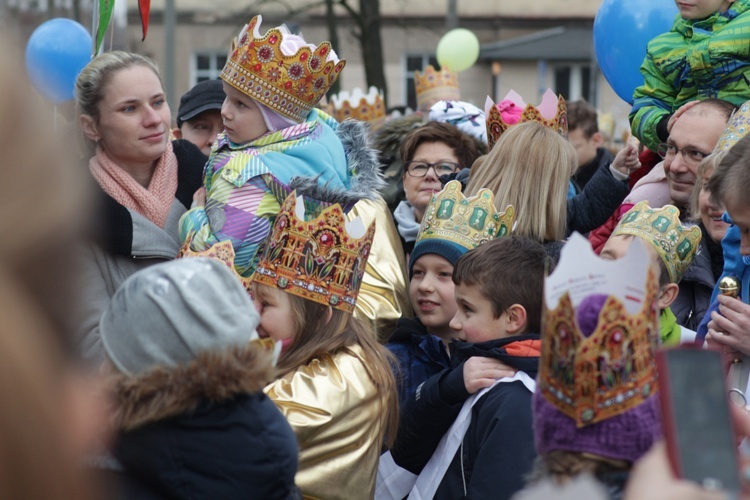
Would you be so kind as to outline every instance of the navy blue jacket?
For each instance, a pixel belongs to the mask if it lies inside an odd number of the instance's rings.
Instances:
[[[499,383],[480,399],[472,409],[471,422],[464,437],[462,446],[452,460],[436,492],[435,499],[480,498],[506,499],[523,488],[526,476],[531,470],[536,455],[532,425],[531,392],[520,382]],[[465,388],[463,377],[463,362],[471,356],[493,357],[536,378],[539,356],[522,357],[507,353],[507,345],[522,341],[539,340],[538,334],[526,334],[477,344],[458,342],[452,344],[454,366],[427,380],[409,401],[402,412],[397,440],[392,452],[393,459],[398,465],[416,474],[420,473],[434,452],[443,436],[450,428],[469,395]]]
[[[399,404],[402,408],[414,394],[417,387],[430,377],[450,367],[450,358],[442,341],[436,336],[429,334],[424,326],[418,318],[402,318],[398,321],[396,329],[385,346],[394,354],[398,361],[398,371],[395,375],[398,381],[399,399]]]

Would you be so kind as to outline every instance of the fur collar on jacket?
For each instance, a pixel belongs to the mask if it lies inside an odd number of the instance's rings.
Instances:
[[[336,128],[336,133],[343,146],[347,161],[347,168],[351,176],[351,186],[347,191],[318,185],[318,179],[311,177],[296,177],[292,179],[289,185],[291,189],[297,190],[297,195],[304,195],[311,198],[350,207],[361,199],[376,199],[379,191],[386,185],[380,172],[380,165],[377,151],[371,147],[368,124],[357,120],[345,120]]]
[[[146,424],[162,420],[195,410],[200,403],[225,401],[241,395],[258,393],[274,378],[273,353],[255,343],[239,347],[218,353],[214,352],[201,353],[189,364],[177,367],[157,367],[135,376],[113,375],[107,384],[114,400],[113,424],[117,430],[128,431]]]

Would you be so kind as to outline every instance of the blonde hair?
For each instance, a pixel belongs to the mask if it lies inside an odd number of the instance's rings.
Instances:
[[[157,78],[161,79],[158,67],[154,61],[149,58],[139,54],[123,51],[110,51],[102,54],[92,59],[83,69],[76,79],[74,91],[77,111],[80,115],[86,115],[91,116],[97,124],[100,118],[99,106],[104,96],[107,87],[116,72],[136,66],[143,66],[153,71]],[[95,148],[95,143],[86,137],[79,138],[92,152]]]
[[[384,409],[386,444],[391,445],[395,439],[398,420],[398,403],[395,380],[391,367],[397,364],[388,350],[377,342],[376,334],[368,324],[343,311],[290,294],[286,294],[291,304],[294,328],[293,342],[287,351],[281,355],[277,367],[281,375],[294,370],[325,354],[332,355],[349,347],[357,345],[362,348],[365,361],[364,365],[379,394],[387,394],[387,403]],[[276,288],[255,283],[256,293],[282,294],[286,293]],[[332,315],[328,320],[329,309]]]
[[[574,147],[555,131],[537,122],[525,122],[511,127],[504,133],[483,162],[472,169],[466,190],[468,196],[473,196],[482,188],[489,188],[495,195],[495,206],[502,211],[508,205],[514,206],[517,215],[514,234],[529,237],[541,242],[562,240],[566,234],[567,214],[566,204],[569,179],[577,166],[577,157]]]
[[[689,215],[690,219],[699,222],[701,221],[699,202],[700,192],[704,187],[703,178],[708,171],[713,172],[725,156],[728,150],[715,152],[704,158],[698,165],[696,169],[696,180],[688,201]]]
[[[81,237],[76,227],[89,211],[82,202],[85,198],[80,170],[70,157],[68,130],[61,122],[56,126],[50,105],[45,105],[31,91],[31,85],[17,69],[23,65],[20,57],[9,49],[0,54],[0,114],[7,118],[0,123],[0,146],[5,164],[0,181],[0,229],[7,237],[0,240],[0,301],[3,321],[0,327],[0,396],[6,403],[0,413],[0,498],[32,498],[46,500],[89,498],[73,444],[66,412],[70,409],[71,356],[75,349],[70,321],[76,290],[73,248]],[[3,36],[0,40],[6,48],[20,46],[14,40]]]

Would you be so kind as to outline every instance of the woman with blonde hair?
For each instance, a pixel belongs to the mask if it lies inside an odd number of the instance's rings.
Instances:
[[[89,172],[96,190],[98,205],[95,212],[100,219],[91,242],[84,247],[81,259],[84,264],[82,288],[85,308],[78,324],[85,355],[96,362],[104,359],[99,335],[99,322],[114,293],[129,276],[149,265],[174,259],[180,248],[178,225],[180,217],[191,206],[194,194],[201,186],[203,167],[207,159],[195,145],[185,140],[170,141],[171,116],[157,68],[153,61],[141,55],[120,51],[113,51],[95,57],[81,72],[76,81],[75,94],[81,129],[90,147]]]
[[[566,139],[554,130],[538,122],[530,121],[511,126],[499,139],[484,161],[473,168],[467,184],[467,196],[473,196],[482,188],[491,189],[495,194],[495,206],[501,209],[508,205],[514,205],[517,214],[515,234],[533,238],[544,243],[558,242],[574,231],[585,233],[602,224],[617,207],[627,193],[627,175],[639,166],[637,158],[633,159],[627,148],[618,153],[610,168],[599,170],[589,182],[582,193],[568,200],[567,193],[569,179],[578,166],[578,159],[574,148]],[[623,180],[615,178],[612,169],[625,176]]]
[[[537,122],[525,122],[511,127],[504,133],[483,162],[472,170],[467,186],[467,196],[473,196],[483,187],[495,192],[495,205],[500,211],[510,204],[516,209],[517,219],[514,234],[529,237],[541,242],[561,241],[566,235],[566,206],[568,182],[577,165],[577,158],[574,147],[555,131]]]

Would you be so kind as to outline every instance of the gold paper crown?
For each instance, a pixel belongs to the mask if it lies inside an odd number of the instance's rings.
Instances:
[[[556,131],[567,138],[568,132],[568,125],[566,104],[562,95],[556,96],[549,88],[545,93],[539,108],[530,104],[525,105],[519,95],[512,90],[504,100],[508,100],[519,106],[524,106],[520,118],[516,123],[510,124],[506,122],[496,104],[488,96],[485,106],[486,123],[488,143],[490,150],[508,128],[515,124],[530,121],[536,121]],[[552,108],[555,114],[543,113],[540,108]]]
[[[302,197],[297,198],[296,192],[292,192],[283,203],[253,277],[256,282],[275,287],[292,294],[351,313],[353,312],[375,232],[374,221],[366,230],[359,218],[349,222],[338,203],[323,209],[318,217],[308,221],[304,221],[304,205]]]
[[[644,246],[638,243],[631,246],[627,255],[618,261],[606,261],[596,256],[585,238],[575,232],[563,249],[560,262],[556,269],[545,281],[545,297],[542,324],[542,349],[537,388],[549,403],[575,421],[578,428],[602,421],[639,406],[657,392],[657,373],[654,356],[658,340],[658,320],[657,309],[658,283]],[[597,291],[607,296],[598,314],[595,329],[587,336],[582,332],[576,317],[581,302]]]
[[[331,103],[332,115],[340,122],[348,118],[350,118],[369,123],[372,130],[376,130],[385,123],[386,113],[386,108],[382,93],[376,87],[371,86],[367,94],[363,94],[360,88],[356,88],[351,94],[345,90],[331,97]]]
[[[719,139],[714,149],[714,152],[728,151],[731,148],[750,131],[750,101],[747,101],[737,110],[733,114],[728,123],[726,128]]]
[[[493,192],[488,189],[482,189],[474,196],[467,198],[462,194],[460,181],[454,180],[447,183],[442,191],[435,194],[432,198],[426,209],[415,244],[432,239],[438,239],[450,242],[462,247],[468,251],[492,239],[509,234],[512,229],[515,216],[515,212],[512,206],[507,206],[504,212],[496,212]]]
[[[217,260],[224,263],[238,279],[252,298],[252,279],[241,276],[237,271],[234,265],[235,255],[236,255],[231,240],[222,241],[213,245],[205,251],[194,251],[190,249],[190,242],[194,238],[188,237],[178,253],[177,258],[202,257]]]
[[[683,226],[679,219],[680,212],[674,205],[667,205],[658,209],[650,208],[647,201],[641,201],[628,211],[613,231],[612,236],[623,235],[632,235],[644,239],[657,253],[665,265],[672,283],[678,283],[693,261],[696,252],[702,236],[700,229],[696,226],[689,228]]]
[[[436,103],[441,100],[452,101],[456,101],[460,100],[460,92],[458,80],[458,74],[446,68],[436,71],[433,66],[428,65],[422,74],[418,71],[414,71],[414,80],[416,92],[417,106],[418,110],[426,112]]]
[[[277,112],[299,123],[303,121],[332,85],[345,65],[345,61],[341,60],[336,63],[332,60],[328,60],[333,51],[329,42],[324,42],[312,49],[306,45],[301,47],[292,55],[285,55],[280,48],[285,35],[290,35],[286,27],[270,29],[262,38],[258,30],[263,17],[257,15],[247,24],[240,34],[238,41],[234,42],[225,66],[220,76],[226,82],[247,95]]]

